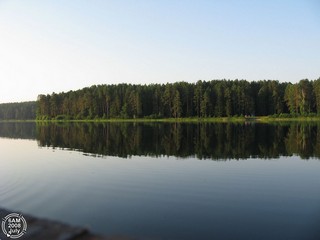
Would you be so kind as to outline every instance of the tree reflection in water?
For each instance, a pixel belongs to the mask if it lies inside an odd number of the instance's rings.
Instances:
[[[263,158],[276,158],[280,156],[290,156],[295,154],[304,159],[312,157],[320,157],[320,124],[314,123],[296,123],[266,124],[250,123],[244,124],[222,123],[105,123],[22,123],[0,123],[0,137],[37,139],[39,146],[75,150],[99,156],[111,156],[128,157],[132,155],[161,156],[172,156],[183,157],[194,156],[201,160],[209,158],[214,160],[231,159],[244,159],[252,157]]]

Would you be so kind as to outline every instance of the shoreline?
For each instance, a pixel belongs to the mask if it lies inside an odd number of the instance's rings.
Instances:
[[[104,119],[68,119],[58,120],[54,119],[48,120],[36,120],[38,119],[20,120],[11,119],[5,120],[0,120],[0,122],[25,122],[48,123],[70,123],[74,122],[81,123],[103,123],[122,122],[153,123],[151,122],[158,123],[203,123],[201,122],[208,123],[224,123],[228,122],[232,123],[257,122],[263,123],[282,122],[320,122],[320,116],[312,116],[284,117],[262,116],[256,117],[217,117],[195,118],[157,118],[153,119],[145,118],[131,118],[126,119],[122,118]]]
[[[116,236],[103,236],[90,232],[92,231],[88,228],[80,226],[74,226],[60,221],[43,218],[33,216],[33,215],[23,213],[23,215],[18,211],[10,212],[8,209],[0,208],[0,218],[3,219],[10,214],[19,214],[19,217],[24,219],[26,226],[25,234],[21,234],[22,239],[28,239],[39,240],[46,239],[50,240],[59,239],[82,240],[114,240],[123,239],[128,240],[133,238],[126,237],[120,238]],[[2,230],[0,232],[0,238],[6,237]],[[11,238],[19,238],[19,236],[12,235]]]

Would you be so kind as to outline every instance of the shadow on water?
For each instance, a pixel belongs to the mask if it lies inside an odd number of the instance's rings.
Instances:
[[[129,157],[133,155],[158,156],[173,156],[182,157],[195,156],[199,159],[244,159],[252,157],[265,158],[276,158],[282,156],[298,155],[305,160],[311,157],[320,157],[320,124],[314,123],[260,124],[255,123],[245,124],[223,123],[199,123],[195,124],[187,123],[70,123],[66,124],[50,123],[0,123],[0,137],[27,139],[36,139],[39,146],[75,150],[97,156],[110,156]]]

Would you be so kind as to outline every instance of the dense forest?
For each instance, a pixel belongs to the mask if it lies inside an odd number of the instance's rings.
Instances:
[[[28,102],[10,103],[6,103],[0,104],[0,120],[34,120],[36,117],[36,113],[37,105],[35,101],[32,101]]]
[[[71,119],[120,118],[169,118],[192,117],[225,117],[250,115],[258,116],[280,114],[302,115],[313,114],[320,114],[320,79],[312,81],[305,79],[295,84],[289,83],[282,83],[272,80],[265,81],[225,80],[199,81],[195,83],[182,82],[162,84],[136,85],[129,84],[107,85],[96,85],[79,90],[63,93],[38,96],[37,119],[43,120],[50,119]]]
[[[285,116],[310,115],[320,114],[320,79],[312,81],[305,79],[295,84],[269,80],[265,81],[225,80],[199,81],[195,83],[182,82],[162,84],[138,85],[127,84],[109,85],[96,85],[79,90],[62,93],[54,93],[46,95],[38,95],[38,102],[5,103],[0,105],[0,120],[10,119],[15,120],[36,119],[40,120],[59,119],[84,119],[137,118],[167,118],[200,117],[225,117],[250,115],[251,116],[281,115]]]

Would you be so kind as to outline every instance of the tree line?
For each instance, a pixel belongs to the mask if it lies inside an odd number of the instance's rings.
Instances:
[[[303,115],[313,113],[320,114],[320,79],[312,81],[306,79],[294,84],[287,82],[283,83],[273,80],[264,81],[228,80],[199,81],[195,83],[180,82],[163,84],[135,85],[129,84],[105,85],[96,85],[79,90],[38,96],[37,119],[62,119],[66,118],[73,119],[116,118],[171,118],[194,117],[225,117],[251,115],[258,116],[280,114],[299,114]]]
[[[0,104],[0,120],[34,120],[36,117],[37,104],[36,101],[29,101],[31,102],[4,103]]]

